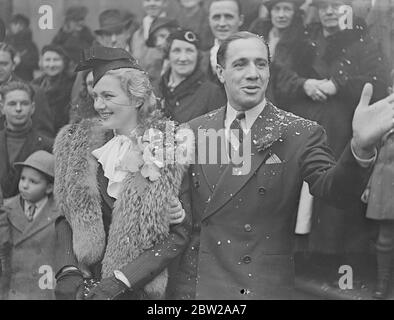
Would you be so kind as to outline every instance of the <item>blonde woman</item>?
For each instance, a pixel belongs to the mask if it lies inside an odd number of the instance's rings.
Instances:
[[[58,242],[59,247],[56,295],[58,299],[125,299],[164,298],[168,276],[168,269],[173,267],[172,262],[183,250],[189,240],[190,216],[183,210],[179,199],[182,177],[188,166],[177,162],[162,162],[153,156],[152,146],[157,152],[157,137],[175,127],[172,122],[168,122],[156,108],[156,100],[148,77],[124,49],[99,47],[84,51],[84,60],[77,66],[77,71],[93,69],[93,90],[94,106],[101,120],[84,120],[80,123],[65,127],[58,135],[54,148],[56,160],[55,179],[55,192],[60,210],[64,217],[57,222]]]

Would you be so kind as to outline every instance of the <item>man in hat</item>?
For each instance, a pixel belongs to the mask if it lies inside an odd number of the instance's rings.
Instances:
[[[38,67],[38,50],[36,45],[32,39],[32,32],[30,28],[30,20],[25,16],[21,14],[16,14],[11,18],[9,29],[9,33],[5,39],[5,42],[13,46],[17,53],[16,57],[17,61],[16,66],[14,72],[15,75],[25,81],[29,81],[33,80],[34,72]]]
[[[82,50],[91,46],[93,42],[94,38],[90,29],[86,26],[85,21],[88,10],[85,6],[72,6],[67,9],[64,24],[51,42],[56,45],[62,46],[73,63],[77,64],[79,60],[80,54]]]
[[[19,194],[12,198],[6,200],[0,211],[0,233],[8,235],[8,239],[6,245],[10,246],[7,268],[5,275],[9,277],[9,285],[8,300],[24,300],[28,299],[47,300],[54,298],[54,268],[56,235],[55,228],[55,222],[59,214],[53,196],[54,170],[54,156],[48,152],[40,149],[29,156],[25,161],[14,163],[14,167],[20,171],[19,187]],[[43,276],[47,277],[45,282],[41,281]]]
[[[121,11],[117,9],[109,9],[102,12],[99,17],[99,28],[93,32],[96,34],[98,42],[105,47],[120,48],[124,49],[130,52],[130,41],[134,31],[135,25],[135,18],[133,14],[129,12],[125,11]]]

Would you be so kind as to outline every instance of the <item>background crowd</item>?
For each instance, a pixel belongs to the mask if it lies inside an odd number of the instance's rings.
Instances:
[[[2,251],[14,250],[11,272],[12,283],[6,284],[2,273],[0,293],[11,298],[53,298],[52,294],[43,296],[34,290],[30,269],[35,269],[37,264],[53,265],[53,247],[43,244],[43,240],[54,236],[54,220],[57,214],[52,198],[53,166],[51,155],[54,138],[63,126],[96,116],[92,99],[93,76],[91,71],[74,72],[82,50],[94,45],[124,49],[131,53],[148,74],[163,112],[172,119],[184,123],[226,104],[226,94],[216,75],[216,57],[220,44],[231,35],[241,30],[247,30],[264,37],[269,44],[271,59],[268,99],[280,108],[321,124],[327,132],[329,146],[338,160],[351,137],[353,114],[365,83],[372,83],[374,87],[373,102],[386,97],[392,89],[394,80],[394,0],[356,0],[352,1],[308,0],[205,1],[201,0],[178,0],[176,13],[170,10],[167,0],[140,0],[145,13],[141,19],[130,6],[129,11],[114,7],[102,11],[97,18],[99,28],[93,30],[86,22],[88,8],[84,6],[70,6],[65,11],[63,24],[54,37],[40,49],[33,40],[30,18],[20,13],[13,14],[7,26],[3,26],[3,40],[0,44],[0,79],[1,109],[0,132],[0,201],[5,201],[1,214],[8,212],[14,229],[14,244]],[[354,272],[356,286],[363,287],[370,278],[375,279],[375,268],[381,283],[381,297],[387,297],[387,290],[384,286],[394,265],[394,244],[386,245],[393,228],[379,227],[373,214],[366,216],[367,204],[361,200],[345,210],[334,208],[320,199],[313,199],[307,190],[300,199],[307,209],[298,213],[298,222],[305,226],[297,231],[297,271],[303,275],[314,275],[334,287],[338,285],[338,268],[342,265],[352,265]],[[351,28],[338,28],[334,18],[341,5],[350,5],[353,9],[346,23],[350,23]],[[35,191],[29,191],[29,180],[36,184]],[[4,237],[0,218],[0,245]],[[33,168],[31,173],[22,168]]]

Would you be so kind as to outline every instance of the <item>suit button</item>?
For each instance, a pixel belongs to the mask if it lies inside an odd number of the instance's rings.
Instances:
[[[242,260],[245,264],[247,264],[251,263],[252,259],[250,256],[247,255],[243,257]]]
[[[199,188],[200,186],[200,182],[199,181],[195,181],[194,184],[195,188]]]
[[[258,191],[260,195],[265,195],[266,191],[267,190],[263,187],[259,187]]]
[[[252,229],[251,225],[250,224],[246,224],[244,227],[244,229],[246,232],[250,232]]]

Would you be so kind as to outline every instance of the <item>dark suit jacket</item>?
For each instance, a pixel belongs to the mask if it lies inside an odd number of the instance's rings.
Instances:
[[[17,171],[9,161],[6,139],[6,130],[4,129],[0,131],[0,183],[3,193],[4,198],[14,197],[18,192],[19,175]],[[47,137],[38,133],[36,129],[31,129],[30,133],[28,133],[24,145],[21,150],[20,154],[16,157],[16,162],[22,162],[26,160],[30,155],[36,151],[40,150],[44,150],[52,153],[53,139]]]
[[[294,234],[299,195],[304,180],[308,182],[312,194],[317,197],[322,197],[338,205],[345,205],[360,196],[367,181],[370,170],[361,168],[354,158],[349,146],[336,166],[326,142],[325,131],[318,124],[294,116],[267,104],[261,115],[257,119],[251,130],[251,171],[245,175],[233,175],[234,165],[196,164],[191,167],[189,172],[193,225],[192,237],[188,248],[183,255],[177,278],[171,286],[171,297],[179,299],[290,299],[294,288],[294,261],[293,256]],[[220,129],[224,127],[225,107],[193,120],[190,124],[193,129]],[[282,161],[279,163],[265,162],[274,154]],[[265,148],[258,148],[259,142],[264,141]]]
[[[4,206],[1,210],[0,215],[5,214],[7,217],[9,230],[4,230],[4,224],[0,232],[9,232],[12,246],[11,255],[11,269],[10,290],[7,298],[20,300],[31,299],[42,299],[46,300],[54,298],[53,292],[54,284],[54,260],[56,247],[55,246],[55,220],[59,215],[53,197],[49,198],[47,203],[34,219],[33,222],[29,222],[24,212],[22,205],[21,197],[18,195],[10,199],[6,200]],[[49,285],[49,288],[45,289],[39,287],[40,283]],[[44,281],[40,278],[44,276],[48,276],[48,281]],[[48,266],[45,272],[42,266]],[[48,283],[52,281],[52,286]]]

